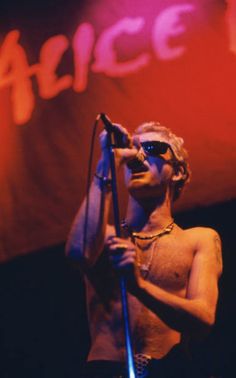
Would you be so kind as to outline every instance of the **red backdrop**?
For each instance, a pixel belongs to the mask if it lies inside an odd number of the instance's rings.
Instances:
[[[188,150],[193,174],[192,181],[176,208],[177,211],[228,200],[236,196],[235,165],[236,160],[235,145],[236,112],[235,107],[236,85],[236,30],[234,22],[236,18],[235,4],[219,0],[153,1],[119,1],[105,0],[80,2],[69,0],[65,3],[49,1],[23,7],[15,1],[6,1],[1,12],[0,89],[0,136],[1,140],[0,157],[0,261],[65,240],[73,218],[85,192],[88,155],[93,123],[97,114],[101,112],[107,113],[111,119],[128,127],[131,131],[143,121],[158,120],[184,138]],[[120,195],[123,203],[124,190],[121,186]],[[96,146],[95,159],[99,153]]]

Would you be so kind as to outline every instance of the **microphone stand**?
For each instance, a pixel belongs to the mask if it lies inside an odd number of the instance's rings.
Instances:
[[[120,286],[122,306],[123,319],[125,336],[126,350],[126,362],[128,373],[128,378],[136,378],[132,347],[130,327],[129,320],[129,316],[127,294],[126,281],[125,277],[120,277]],[[111,180],[113,204],[114,218],[115,228],[116,232],[116,236],[120,237],[121,235],[120,218],[119,213],[118,198],[116,176],[116,172],[114,151],[115,143],[114,133],[110,130],[107,129],[108,137],[108,143],[109,153],[111,172]]]

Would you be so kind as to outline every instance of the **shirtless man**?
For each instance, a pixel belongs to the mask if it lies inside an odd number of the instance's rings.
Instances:
[[[125,377],[125,347],[119,286],[119,274],[125,275],[127,283],[130,323],[135,361],[143,361],[143,372],[137,371],[137,377],[183,378],[200,377],[206,376],[192,366],[186,350],[189,338],[204,335],[210,330],[214,323],[218,296],[218,280],[222,271],[221,244],[219,236],[214,229],[199,227],[183,230],[173,221],[171,209],[173,201],[177,199],[184,185],[189,180],[189,168],[182,138],[178,138],[168,129],[155,122],[142,124],[131,137],[126,129],[119,125],[113,125],[123,134],[124,148],[117,148],[115,153],[117,166],[124,166],[126,186],[129,194],[127,211],[122,238],[116,237],[114,227],[107,224],[111,195],[109,185],[109,161],[107,147],[107,135],[104,130],[100,136],[102,155],[90,190],[86,249],[83,245],[83,238],[86,201],[82,204],[71,230],[66,249],[68,256],[78,261],[85,276],[88,316],[91,338],[91,346],[88,356],[84,376],[92,378]]]

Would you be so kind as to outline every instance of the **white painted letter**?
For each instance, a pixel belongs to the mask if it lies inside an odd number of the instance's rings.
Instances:
[[[188,3],[181,5],[177,5],[169,7],[160,13],[155,22],[152,37],[155,52],[157,57],[163,60],[171,60],[176,58],[182,55],[185,50],[185,46],[171,47],[168,44],[169,37],[173,37],[177,36],[185,31],[185,27],[180,24],[179,16],[183,13],[190,12],[194,10],[194,6]]]
[[[117,62],[115,49],[114,48],[114,40],[120,35],[124,33],[135,34],[142,28],[144,23],[144,19],[140,17],[134,19],[126,17],[121,20],[113,26],[103,32],[100,37],[97,43],[94,53],[95,57],[95,61],[91,69],[95,72],[103,72],[110,76],[115,77],[121,77],[129,73],[136,72],[146,65],[148,64],[150,58],[148,54],[140,54],[136,59],[125,62]]]
[[[87,83],[88,71],[88,67],[91,57],[92,50],[94,43],[95,36],[94,35],[94,31],[92,25],[88,23],[83,23],[77,29],[73,39],[74,60],[75,68],[75,77],[73,87],[76,92],[80,92],[86,89]]]

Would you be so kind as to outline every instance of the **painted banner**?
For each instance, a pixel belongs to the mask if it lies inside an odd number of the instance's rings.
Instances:
[[[234,1],[213,0],[131,1],[126,0],[68,1],[40,1],[35,4],[3,0],[0,14],[0,241],[0,261],[5,261],[15,256],[65,241],[72,221],[85,193],[89,152],[94,121],[99,113],[104,112],[115,122],[123,124],[131,131],[144,121],[156,120],[169,127],[178,135],[183,137],[190,156],[192,171],[192,180],[176,207],[176,211],[207,205],[236,198],[236,181],[234,177],[236,158],[235,140],[236,114],[236,7]],[[124,211],[125,198],[124,187],[120,186],[121,212]],[[99,156],[98,136],[93,161]]]

